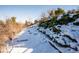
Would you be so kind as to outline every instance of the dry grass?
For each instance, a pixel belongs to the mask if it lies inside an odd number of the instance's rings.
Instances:
[[[5,44],[0,44],[0,53],[7,53],[8,52],[7,47],[7,45]]]
[[[9,40],[10,40],[11,37],[12,39],[15,35],[21,31],[24,25],[25,24],[17,23],[6,23],[4,24],[0,24],[0,52],[2,53],[3,52],[7,52],[7,44],[5,42]]]

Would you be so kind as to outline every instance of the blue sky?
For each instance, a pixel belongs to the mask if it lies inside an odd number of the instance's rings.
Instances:
[[[72,6],[66,5],[0,5],[0,19],[2,19],[2,20],[12,16],[16,16],[18,22],[19,21],[23,22],[25,20],[29,20],[29,18],[31,22],[33,19],[38,19],[36,18],[40,17],[41,13],[46,12],[49,10],[58,8],[62,8],[66,10],[75,9],[79,8],[79,6],[75,5],[70,5]]]

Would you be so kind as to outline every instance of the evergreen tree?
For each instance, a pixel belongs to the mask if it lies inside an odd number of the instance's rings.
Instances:
[[[66,12],[63,10],[65,9],[59,8],[56,10],[55,11],[55,15],[57,16]]]

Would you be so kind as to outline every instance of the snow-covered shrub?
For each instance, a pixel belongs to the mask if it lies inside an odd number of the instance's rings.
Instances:
[[[57,27],[53,27],[53,32],[58,33],[62,32],[60,31],[62,30],[55,28]]]
[[[71,22],[75,21],[77,19],[72,18],[74,17],[71,18],[69,14],[65,14],[61,17],[62,18],[58,20],[57,23],[61,25],[66,25]]]
[[[77,14],[73,16],[73,19],[78,19],[79,18],[79,14]]]
[[[72,24],[75,24],[73,25],[79,26],[79,22],[76,22]]]

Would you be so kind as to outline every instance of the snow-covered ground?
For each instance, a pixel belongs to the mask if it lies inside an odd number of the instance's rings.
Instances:
[[[52,46],[48,43],[48,41],[47,42],[48,38],[47,38],[42,34],[40,32],[38,32],[38,30],[37,30],[37,26],[33,26],[34,27],[26,28],[15,37],[15,39],[13,41],[8,44],[11,46],[11,48],[10,51],[9,51],[10,53],[52,53],[52,52],[57,52],[57,50],[55,50],[54,48],[52,48]],[[46,40],[47,39],[47,40]]]
[[[41,27],[39,30],[47,36],[48,36],[50,40],[47,41],[51,42],[52,46],[53,45],[62,52],[65,53],[78,52],[79,52],[79,26],[72,25],[72,23],[71,23],[67,25],[61,25],[61,27],[59,29],[62,31],[58,34],[57,35],[54,31],[53,33],[53,28],[51,31],[49,28],[45,29]],[[56,27],[58,28],[57,25]]]
[[[14,40],[9,42],[9,47],[10,45],[9,52],[10,53],[62,53],[60,52],[65,53],[70,53],[79,52],[79,26],[76,26],[71,23],[67,24],[69,25],[62,25],[60,28],[56,26],[56,28],[58,28],[62,31],[58,34],[57,34],[48,28],[46,29],[42,28],[44,27],[39,27],[36,25],[34,25],[28,28],[24,28],[21,32],[14,37]]]

